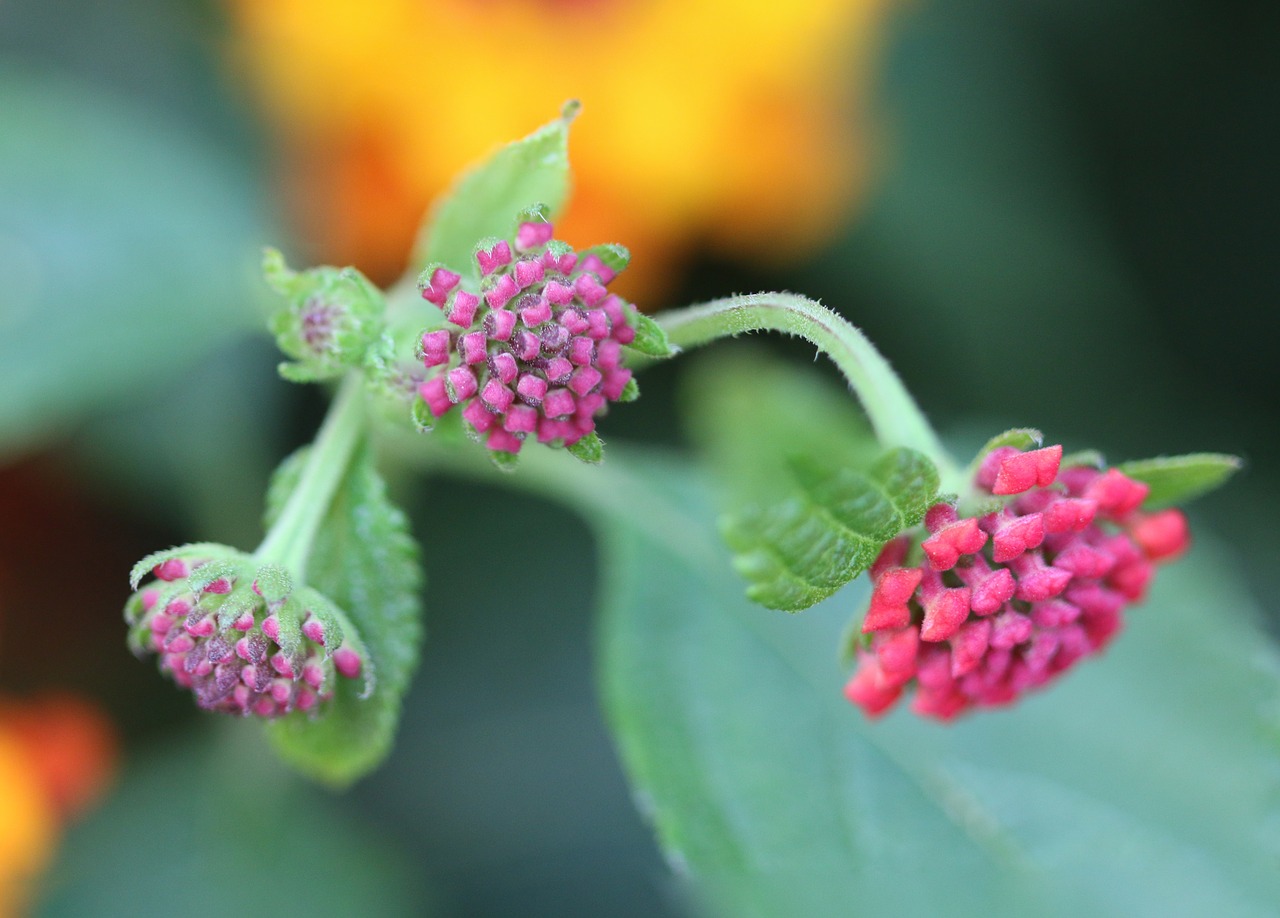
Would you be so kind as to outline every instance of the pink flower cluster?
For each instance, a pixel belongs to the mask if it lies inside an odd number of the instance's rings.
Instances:
[[[153,573],[158,580],[136,593],[127,612],[150,649],[160,655],[160,667],[181,687],[192,690],[200,707],[214,711],[271,718],[295,711],[312,711],[333,696],[337,675],[351,680],[360,676],[364,664],[360,653],[343,640],[340,627],[296,601],[263,599],[256,582],[246,583],[236,575],[220,575],[206,583],[199,574],[208,561],[171,558],[155,566]],[[300,600],[313,591],[301,591]]]
[[[1118,471],[1079,466],[1060,470],[1061,445],[1026,452],[1003,446],[985,456],[975,480],[979,490],[1010,500],[983,516],[961,518],[950,504],[935,504],[925,517],[926,538],[903,535],[888,543],[870,570],[873,589],[856,670],[844,689],[847,697],[872,717],[886,712],[914,683],[913,711],[946,721],[974,707],[1004,705],[1059,676],[1081,659],[1102,649],[1122,626],[1124,607],[1143,598],[1156,562],[1178,555],[1190,545],[1186,519],[1178,509],[1145,514],[1138,511],[1150,488]]]
[[[607,403],[622,398],[632,373],[621,366],[621,347],[634,341],[633,306],[605,290],[617,273],[596,252],[579,253],[553,238],[553,225],[546,222],[521,222],[513,242],[499,241],[475,253],[483,277],[479,295],[462,288],[459,275],[443,267],[430,267],[421,280],[422,296],[442,309],[450,327],[426,331],[420,340],[423,363],[433,374],[419,386],[419,393],[432,415],[437,417],[462,404],[462,417],[491,450],[517,454],[526,438],[534,435],[539,442],[570,446],[594,431],[596,416],[606,410]]]

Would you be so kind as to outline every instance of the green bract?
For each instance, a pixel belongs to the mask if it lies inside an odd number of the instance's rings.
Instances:
[[[270,326],[281,350],[296,362],[280,364],[279,371],[283,377],[295,382],[311,382],[336,378],[349,369],[363,364],[371,346],[379,340],[384,330],[385,303],[381,292],[354,268],[319,267],[300,272],[290,271],[278,250],[268,249],[264,252],[263,271],[266,280],[286,301],[271,317]]]

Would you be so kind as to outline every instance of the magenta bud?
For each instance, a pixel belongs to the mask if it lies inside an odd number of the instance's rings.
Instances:
[[[184,624],[184,629],[191,635],[197,637],[207,637],[213,634],[216,629],[215,623],[210,615],[203,617],[197,618],[193,621],[190,617]]]
[[[495,377],[504,385],[509,385],[515,381],[519,372],[517,361],[510,353],[500,352],[490,357],[488,364],[491,374]]]
[[[560,323],[572,336],[581,336],[590,329],[590,324],[583,313],[574,307],[563,310],[559,318]]]
[[[551,383],[562,384],[567,382],[574,368],[573,364],[566,358],[557,356],[548,360],[544,371],[547,381]]]
[[[568,359],[574,364],[580,367],[585,367],[592,364],[596,356],[596,350],[595,343],[590,337],[578,336],[571,339],[568,351]]]
[[[551,319],[552,315],[551,303],[544,297],[538,297],[530,304],[520,310],[520,321],[528,328],[533,328]]]
[[[303,667],[301,677],[304,682],[313,688],[318,689],[322,686],[324,678],[324,669],[318,662],[308,661]]]
[[[478,385],[475,375],[472,370],[465,366],[460,366],[454,368],[447,373],[445,379],[445,385],[447,396],[452,404],[458,404],[471,398],[478,392]]]
[[[527,288],[534,284],[543,280],[544,274],[544,266],[538,260],[523,260],[516,263],[514,273],[516,284],[521,289]]]
[[[301,633],[307,639],[322,646],[324,645],[326,640],[325,627],[321,620],[310,613],[301,626]]]
[[[574,280],[574,289],[578,297],[589,307],[593,307],[599,304],[607,295],[606,288],[591,274],[581,274]]]
[[[539,414],[537,408],[523,404],[516,404],[510,407],[503,420],[504,429],[512,433],[532,433],[536,431]]]
[[[233,587],[231,581],[224,577],[219,577],[204,587],[203,592],[211,594],[224,595],[231,592]]]
[[[333,657],[333,663],[336,670],[342,677],[353,679],[360,675],[362,663],[359,653],[345,645],[334,652]]]
[[[274,670],[282,676],[288,679],[296,678],[292,663],[289,658],[281,651],[272,655],[269,662]]]
[[[516,247],[518,251],[525,252],[545,244],[551,240],[554,229],[553,224],[540,221],[529,221],[520,223],[516,236]]]
[[[486,445],[490,450],[513,454],[517,454],[523,445],[523,441],[520,435],[499,426],[494,426],[489,432],[486,441]]]
[[[594,368],[589,366],[583,366],[574,371],[568,383],[568,388],[578,396],[585,396],[601,382],[602,374]]]
[[[509,408],[514,398],[514,392],[502,384],[499,380],[491,378],[486,384],[480,395],[480,400],[492,413],[501,414]]]
[[[475,256],[483,276],[487,276],[511,263],[512,258],[509,244],[505,241],[500,241],[488,250],[480,249],[476,251]]]
[[[477,432],[484,433],[492,427],[495,421],[494,417],[478,399],[469,403],[464,409],[462,415],[465,420],[469,422]]]
[[[443,305],[449,293],[460,281],[460,275],[441,267],[433,271],[430,278],[422,287],[422,297],[428,301],[438,306]]]
[[[153,567],[153,575],[159,580],[171,582],[188,576],[189,570],[187,563],[183,560],[178,558],[171,558]]]
[[[458,351],[464,363],[470,365],[481,363],[487,361],[487,340],[484,333],[478,331],[461,336],[458,343]]]
[[[549,281],[544,288],[543,294],[549,302],[558,305],[567,305],[573,301],[574,297],[574,292],[573,288],[557,281]]]
[[[548,388],[547,380],[530,373],[521,376],[517,383],[516,391],[521,400],[534,407],[540,406]]]
[[[261,627],[264,635],[274,641],[279,641],[279,620],[277,615],[273,613],[263,620]]]
[[[422,337],[422,348],[424,365],[429,368],[446,364],[450,358],[449,354],[452,342],[450,332],[442,329],[424,333]]]
[[[542,410],[547,419],[560,419],[572,415],[576,406],[572,394],[569,390],[557,388],[549,391],[543,400]]]
[[[492,340],[505,341],[509,340],[515,327],[517,319],[516,314],[509,310],[495,307],[484,319],[483,326],[486,335]]]
[[[510,275],[503,275],[484,293],[484,299],[492,310],[499,310],[506,306],[509,301],[520,292],[515,279]]]
[[[453,403],[450,401],[444,379],[440,376],[436,376],[420,384],[418,392],[434,417],[440,417],[452,407]]]
[[[480,301],[479,297],[466,291],[460,290],[455,295],[450,309],[446,316],[447,320],[451,323],[462,328],[469,328],[472,324]]]

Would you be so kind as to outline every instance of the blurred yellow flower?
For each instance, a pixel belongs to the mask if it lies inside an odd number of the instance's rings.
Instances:
[[[632,248],[636,256],[624,279],[650,289],[684,253],[697,246],[779,260],[824,240],[846,214],[865,178],[867,153],[861,105],[887,0],[446,0],[230,0],[238,33],[236,51],[280,132],[288,189],[303,235],[324,259],[354,263],[385,281],[402,269],[422,210],[459,169],[553,117],[567,98],[581,99],[585,116],[571,140],[576,192],[562,229],[570,242],[620,241]]]
[[[22,701],[0,698],[0,918],[24,914],[31,903],[34,886],[53,857],[64,820],[80,815],[100,798],[110,781],[118,754],[115,732],[104,715],[93,703],[67,694],[50,694]]]

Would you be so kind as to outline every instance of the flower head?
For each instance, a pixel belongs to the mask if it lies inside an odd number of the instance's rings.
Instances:
[[[363,678],[366,695],[373,687],[365,650],[346,616],[318,592],[307,587],[295,589],[286,570],[224,546],[204,542],[150,555],[136,566],[131,580],[135,590],[124,611],[130,626],[130,642],[136,653],[158,653],[161,669],[179,685],[192,691],[202,709],[270,718],[296,711],[319,711],[334,694],[337,679]],[[139,590],[139,582],[149,571],[156,579]]]
[[[1185,517],[1176,509],[1146,515],[1139,510],[1149,487],[1116,471],[1081,465],[1061,469],[1061,445],[1025,452],[1005,446],[988,453],[976,473],[976,490],[1000,499],[980,515],[961,518],[952,504],[935,504],[925,517],[926,534],[900,536],[886,545],[870,572],[874,585],[855,672],[845,687],[846,696],[872,717],[885,712],[914,684],[913,711],[946,721],[972,708],[1007,704],[1056,678],[1083,658],[1102,650],[1122,627],[1124,607],[1143,599],[1156,563],[1179,555],[1190,543]]]
[[[440,265],[427,266],[419,282],[423,298],[441,308],[446,325],[423,332],[420,353],[429,376],[418,388],[429,414],[438,418],[459,405],[466,425],[496,453],[517,454],[528,436],[546,444],[572,447],[594,433],[596,417],[605,411],[608,403],[635,397],[630,370],[621,367],[621,347],[634,343],[639,318],[633,306],[605,289],[629,261],[625,248],[603,245],[580,253],[553,237],[553,225],[531,212],[511,240],[487,239],[474,252],[482,279],[478,292],[464,289],[461,276]]]

